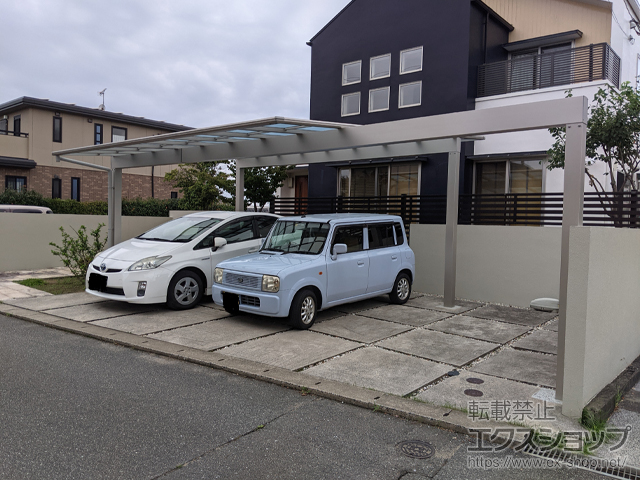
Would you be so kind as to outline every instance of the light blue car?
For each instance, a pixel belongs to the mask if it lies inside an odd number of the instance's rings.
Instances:
[[[409,299],[415,274],[415,256],[408,244],[402,220],[399,216],[372,214],[327,214],[280,218],[273,226],[259,252],[224,261],[218,264],[214,271],[213,300],[231,313],[246,312],[274,317],[289,317],[290,325],[307,330],[314,322],[318,311],[342,304],[388,294],[392,303],[403,304]]]

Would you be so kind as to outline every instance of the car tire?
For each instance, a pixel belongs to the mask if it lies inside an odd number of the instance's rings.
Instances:
[[[303,289],[296,294],[292,302],[289,317],[289,324],[295,328],[303,330],[310,328],[313,324],[317,315],[317,298],[315,293],[309,289]]]
[[[239,299],[238,295],[226,293],[223,293],[223,307],[228,314],[235,315],[240,312],[239,305]]]
[[[203,296],[204,288],[202,280],[196,272],[189,270],[184,270],[174,275],[170,282],[167,293],[167,306],[172,309],[177,310],[184,310],[192,308],[200,302]]]
[[[409,299],[411,294],[411,283],[409,275],[406,274],[406,273],[400,272],[396,278],[394,283],[393,288],[389,295],[392,304],[405,304]]]

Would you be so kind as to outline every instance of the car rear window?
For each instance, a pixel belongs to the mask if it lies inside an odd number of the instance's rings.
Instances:
[[[403,231],[402,227],[400,223],[395,223],[394,226],[396,234],[397,245],[400,245],[404,244],[404,238]]]

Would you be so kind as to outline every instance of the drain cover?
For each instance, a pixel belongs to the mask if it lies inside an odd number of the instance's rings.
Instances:
[[[457,376],[461,373],[460,372],[456,370],[453,370],[448,372],[448,376]]]
[[[468,377],[467,382],[474,384],[483,384],[484,382],[484,380],[477,378],[469,378]]]
[[[407,440],[409,441],[404,441],[397,444],[396,447],[400,453],[408,457],[420,459],[425,459],[429,458],[433,456],[435,452],[435,447],[427,442],[416,440]]]
[[[479,397],[483,396],[483,392],[473,389],[468,389],[464,391],[464,393],[465,395],[473,397]]]

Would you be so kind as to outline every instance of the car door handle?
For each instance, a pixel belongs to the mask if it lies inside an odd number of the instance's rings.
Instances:
[[[396,255],[392,255],[391,258],[393,260],[397,260],[398,256]]]
[[[359,261],[357,262],[359,266],[363,266],[365,262],[363,261]]]

